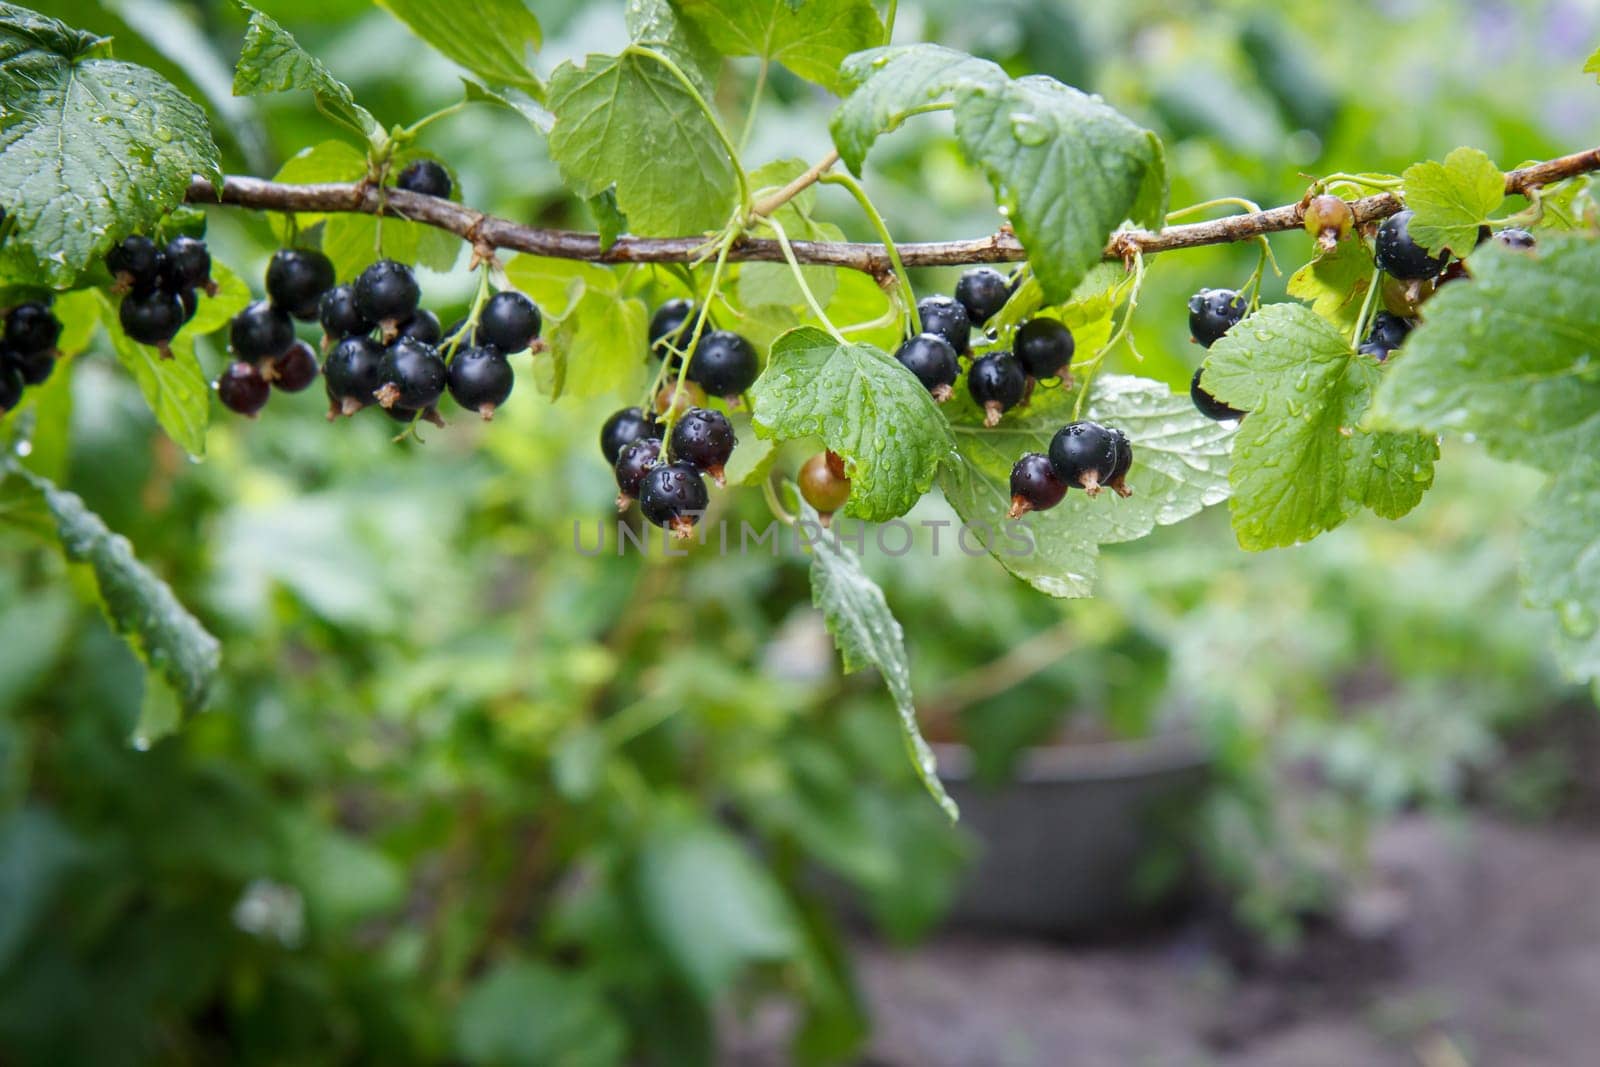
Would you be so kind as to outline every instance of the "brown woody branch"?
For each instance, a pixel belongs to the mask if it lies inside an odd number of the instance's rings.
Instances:
[[[480,212],[455,202],[396,189],[381,189],[366,183],[328,184],[282,184],[254,178],[229,176],[218,191],[208,180],[196,179],[188,190],[188,201],[288,212],[357,212],[406,218],[454,233],[478,249],[504,249],[542,256],[606,263],[683,263],[700,259],[708,248],[706,236],[657,238],[623,237],[604,250],[597,234],[539,228]],[[1153,231],[1131,230],[1115,233],[1105,252],[1111,259],[1241,241],[1301,227],[1305,200],[1263,211]],[[1020,261],[1028,256],[1020,241],[1008,228],[976,239],[899,244],[897,249],[906,267],[960,265]],[[892,269],[886,249],[877,243],[792,241],[793,252],[800,263],[854,269],[882,278]],[[1600,168],[1600,147],[1508,172],[1505,191],[1513,196]],[[782,262],[786,258],[776,239],[743,238],[731,248],[730,261]],[[1358,225],[1386,217],[1401,209],[1401,201],[1391,193],[1383,193],[1351,202]]]

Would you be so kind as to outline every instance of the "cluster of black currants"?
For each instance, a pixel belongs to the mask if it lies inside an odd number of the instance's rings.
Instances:
[[[950,397],[961,372],[960,359],[972,355],[971,330],[984,327],[1009,299],[1013,287],[1003,274],[990,268],[974,268],[961,275],[953,298],[941,295],[923,298],[916,307],[923,332],[901,343],[894,356],[942,403]],[[972,398],[985,412],[985,426],[997,426],[1006,411],[1027,402],[1036,381],[1062,377],[1070,383],[1069,366],[1076,344],[1069,328],[1057,320],[1041,317],[1022,323],[1014,334],[1012,351],[992,351],[973,359],[967,371],[967,385]]]
[[[376,404],[396,421],[409,422],[419,417],[442,425],[435,405],[447,389],[459,405],[489,420],[510,395],[515,377],[507,356],[528,349],[538,337],[543,323],[539,309],[524,294],[511,290],[497,292],[483,303],[476,326],[468,333],[464,320],[443,331],[435,314],[420,307],[420,288],[411,269],[397,261],[383,260],[369,266],[354,282],[329,288],[319,296],[318,316],[325,332],[324,347],[329,350],[324,369],[330,419]]]
[[[703,331],[689,357],[686,380],[698,388],[702,395],[689,397],[695,403],[703,402],[705,395],[717,396],[733,404],[754,383],[760,372],[760,362],[755,348],[748,339],[733,331],[712,329]],[[697,311],[695,303],[685,297],[666,301],[652,316],[648,333],[650,351],[658,359],[671,358],[671,367],[675,369],[691,338]],[[656,405],[663,410],[675,401],[669,389]]]
[[[600,438],[602,453],[613,468],[619,492],[617,503],[620,512],[637,498],[644,517],[654,525],[668,529],[676,538],[688,538],[710,500],[702,475],[710,474],[719,486],[725,485],[724,468],[737,442],[733,427],[725,415],[711,408],[695,407],[684,412],[673,425],[663,450],[662,428],[653,415],[634,407],[615,412],[603,425]]]
[[[320,370],[313,347],[296,337],[294,320],[315,321],[321,296],[334,284],[334,269],[330,260],[317,250],[281,249],[270,258],[265,277],[268,300],[253,302],[234,316],[230,324],[230,347],[234,358],[214,384],[220,401],[227,409],[254,418],[267,403],[273,386],[284,392],[303,392],[316,378]]]
[[[1122,498],[1133,494],[1124,482],[1133,460],[1132,442],[1121,430],[1107,427],[1091,421],[1078,421],[1063,426],[1052,438],[1047,453],[1026,453],[1014,464],[1010,477],[1012,500],[1008,516],[1015,519],[1031,511],[1049,510],[1059,504],[1071,488],[1081,488],[1091,497],[1097,496],[1103,488],[1109,488]]]
[[[119,308],[119,321],[124,332],[131,340],[156,347],[164,358],[171,358],[169,344],[181,328],[195,315],[198,307],[197,289],[214,296],[217,288],[210,278],[211,258],[204,240],[180,235],[161,248],[144,235],[129,235],[107,254],[106,265],[115,280],[111,292],[124,295]]]
[[[39,385],[46,381],[54,368],[57,353],[56,346],[62,326],[47,303],[34,301],[16,305],[3,313],[3,328],[0,332],[0,416],[19,405],[26,387]]]

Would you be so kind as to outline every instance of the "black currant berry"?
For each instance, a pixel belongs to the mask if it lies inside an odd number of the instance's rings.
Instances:
[[[230,339],[232,350],[237,358],[253,363],[280,355],[295,342],[293,323],[287,311],[265,301],[256,301],[235,315],[231,322]]]
[[[1197,368],[1191,380],[1190,392],[1192,401],[1197,410],[1203,415],[1215,421],[1237,420],[1243,418],[1246,413],[1233,408],[1214,397],[1201,384],[1203,368]]]
[[[24,382],[16,370],[8,365],[0,364],[0,416],[16,408],[24,395]]]
[[[933,333],[923,333],[904,342],[896,351],[895,358],[918,378],[940,404],[948,399],[960,372],[956,351],[944,337]]]
[[[59,337],[62,327],[47,304],[39,302],[32,302],[17,305],[6,315],[4,327],[4,345],[18,354],[33,355],[47,352],[54,348]]]
[[[272,256],[266,272],[266,289],[271,302],[302,322],[317,320],[321,296],[335,286],[335,273],[331,261],[319,251],[300,249],[281,249]]]
[[[703,335],[696,347],[688,369],[688,377],[703,387],[707,394],[732,399],[742,394],[754,383],[760,372],[758,357],[754,346],[742,336],[730,331],[715,330]]]
[[[726,416],[717,411],[704,408],[694,408],[685,413],[674,426],[670,439],[670,453],[674,461],[686,462],[711,475],[719,487],[725,484],[723,470],[736,444],[736,437],[732,426]]]
[[[827,523],[832,513],[843,507],[848,500],[851,488],[850,478],[846,477],[842,459],[830,450],[812,456],[802,466],[798,475],[798,484],[802,496],[819,514],[823,522]]]
[[[16,371],[21,378],[25,386],[37,386],[42,384],[48,379],[54,368],[56,360],[51,351],[29,354],[0,350],[0,367],[8,367]]]
[[[707,400],[707,392],[693,380],[685,381],[681,386],[673,380],[662,385],[654,399],[654,404],[657,414],[664,417],[671,411],[678,416],[693,408],[704,406]]]
[[[614,473],[618,487],[617,508],[621,512],[638,496],[641,484],[649,471],[658,465],[663,441],[654,437],[644,437],[631,442],[623,447],[613,465]]]
[[[1493,239],[1498,243],[1508,248],[1516,250],[1529,250],[1535,247],[1536,239],[1531,232],[1522,228],[1510,227],[1494,232]]]
[[[542,324],[540,312],[530,299],[522,293],[508,290],[495,293],[484,305],[477,327],[475,343],[493,345],[508,354],[520,352],[528,348],[534,339],[538,337]]]
[[[238,361],[231,363],[215,384],[219,399],[223,405],[236,413],[254,418],[269,400],[270,386],[256,366],[247,362]]]
[[[1002,309],[1010,294],[1009,283],[1003,274],[991,268],[981,267],[971,269],[962,274],[956,285],[955,298],[967,312],[970,325],[980,327]]]
[[[135,234],[126,238],[107,253],[106,260],[107,268],[116,280],[115,292],[137,291],[147,291],[160,283],[165,257],[149,237]]]
[[[1133,494],[1133,490],[1125,485],[1125,477],[1131,468],[1133,457],[1131,441],[1121,429],[1109,428],[1115,443],[1115,462],[1110,477],[1105,481],[1105,485],[1113,490],[1118,496],[1126,498]]]
[[[417,307],[420,297],[420,288],[410,268],[393,260],[381,260],[366,268],[353,285],[357,309],[364,318],[385,328],[385,340],[392,340],[394,328],[410,317]]]
[[[508,399],[514,384],[514,373],[504,353],[493,346],[462,347],[455,354],[448,368],[448,388],[451,395],[459,405],[468,410],[477,412],[484,420],[492,419],[494,412]]]
[[[638,407],[629,407],[613,413],[602,426],[600,441],[602,452],[607,462],[614,465],[623,448],[635,441],[655,436],[658,428],[655,422]]]
[[[433,405],[443,393],[447,383],[448,368],[432,345],[402,337],[387,347],[383,358],[380,385],[373,397],[385,408],[397,406],[419,410]]]
[[[1443,252],[1435,256],[1413,240],[1409,233],[1409,224],[1415,213],[1409,208],[1388,217],[1379,227],[1375,241],[1375,258],[1377,266],[1395,278],[1409,281],[1433,278],[1444,269],[1449,255]]]
[[[1233,289],[1202,289],[1193,295],[1188,302],[1190,332],[1194,340],[1207,349],[1245,316],[1247,309],[1247,301]]]
[[[375,324],[360,313],[356,304],[354,286],[346,284],[333,287],[323,294],[319,302],[319,319],[327,337],[335,341],[348,336],[370,334]]]
[[[960,356],[970,351],[970,338],[972,323],[966,308],[954,298],[938,295],[924,298],[918,302],[917,309],[923,332],[943,337]]]
[[[985,426],[992,428],[998,424],[1004,412],[1020,403],[1026,391],[1028,377],[1021,363],[1010,352],[994,352],[974,361],[968,371],[967,382],[972,399],[985,410]]]
[[[211,279],[211,258],[205,241],[189,236],[178,236],[169,242],[165,250],[164,281],[165,287],[177,290],[205,289],[209,295],[215,295],[217,288]]]
[[[381,370],[385,350],[376,342],[365,335],[355,335],[343,339],[336,344],[325,362],[323,373],[330,402],[329,419],[340,413],[348,417],[374,401],[374,394],[382,383]]]
[[[186,323],[194,317],[198,310],[198,298],[195,288],[180,288],[176,290],[184,312],[184,319]]]
[[[678,539],[691,538],[693,528],[708,505],[709,497],[703,480],[695,467],[687,463],[676,462],[651,469],[640,482],[638,497],[643,515],[652,524],[668,529]]]
[[[1374,315],[1367,341],[1378,343],[1388,350],[1393,350],[1399,348],[1413,327],[1413,320],[1392,314],[1381,309]]]
[[[446,169],[439,163],[433,160],[423,159],[411,162],[402,169],[396,181],[397,187],[410,192],[442,198],[449,198],[452,188],[452,181]]]
[[[177,294],[159,289],[153,289],[144,293],[131,293],[123,298],[119,311],[119,317],[123,330],[128,337],[138,342],[164,348],[183,326],[185,310]]]
[[[1351,231],[1355,218],[1348,202],[1329,193],[1312,198],[1307,204],[1303,216],[1303,224],[1306,231],[1317,239],[1319,247],[1325,252],[1332,251]]]
[[[648,337],[652,353],[658,358],[663,358],[667,355],[669,346],[682,348],[688,338],[686,328],[692,321],[696,308],[694,302],[685,298],[676,298],[665,303],[654,313],[649,325]]]
[[[261,365],[262,376],[270,381],[271,385],[284,392],[297,393],[309,387],[318,375],[319,369],[315,354],[310,345],[303,341],[297,341],[277,357],[263,361]]]
[[[1041,453],[1026,453],[1015,462],[1010,475],[1010,491],[1012,495],[1008,516],[1014,520],[1031,511],[1049,510],[1059,504],[1067,493],[1068,485],[1057,476],[1049,458]]]
[[[1357,353],[1374,357],[1379,362],[1386,361],[1392,350],[1380,342],[1373,340],[1369,338],[1357,347]]]
[[[442,333],[438,317],[430,311],[419,308],[404,322],[399,325],[397,336],[414,339],[428,344],[437,345],[441,342]]]
[[[1100,488],[1112,478],[1117,465],[1117,442],[1113,432],[1095,422],[1081,421],[1068,424],[1056,432],[1049,446],[1048,457],[1056,476],[1068,485],[1081,487],[1091,496],[1098,495]]]
[[[1055,378],[1071,361],[1075,348],[1074,338],[1069,328],[1057,320],[1046,318],[1035,318],[1021,325],[1017,331],[1013,341],[1015,354],[1028,376],[1037,379]]]

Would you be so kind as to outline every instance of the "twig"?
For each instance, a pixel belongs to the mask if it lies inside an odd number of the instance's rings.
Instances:
[[[254,178],[229,176],[219,191],[204,179],[195,179],[188,191],[189,201],[289,212],[354,212],[401,217],[443,229],[477,244],[542,256],[605,263],[674,263],[695,261],[707,248],[705,235],[659,238],[623,237],[604,250],[597,234],[539,228],[483,213],[454,202],[397,189],[380,189],[360,183],[282,184]],[[1271,233],[1297,229],[1303,224],[1303,201],[1258,212],[1152,231],[1132,230],[1116,232],[1105,250],[1108,258],[1127,259],[1137,252],[1147,256],[1167,251],[1250,240]],[[1021,261],[1028,254],[1013,232],[1006,230],[976,239],[899,244],[900,257],[907,268]],[[791,241],[793,253],[799,263],[852,269],[882,278],[893,266],[883,245],[872,243]],[[1508,172],[1505,187],[1509,195],[1525,195],[1529,190],[1600,169],[1600,147]],[[729,261],[785,262],[784,250],[777,240],[745,238],[729,249]],[[1350,202],[1357,225],[1385,218],[1399,210],[1402,202],[1389,192]],[[819,177],[826,167],[813,167]]]

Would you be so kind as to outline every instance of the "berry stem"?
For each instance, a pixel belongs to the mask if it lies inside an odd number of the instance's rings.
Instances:
[[[657,62],[664,66],[682,86],[709,121],[721,144],[735,173],[739,188],[741,205],[750,205],[751,193],[748,177],[740,161],[739,151],[729,137],[718,115],[705,99],[693,82],[673,60],[657,50],[638,44],[632,44],[625,51]]]
[[[1352,349],[1360,344],[1362,337],[1366,330],[1380,286],[1382,274],[1382,269],[1375,266],[1363,303],[1354,326],[1351,341]]]
[[[1129,337],[1130,324],[1136,309],[1145,274],[1144,260],[1141,254],[1135,253],[1132,260],[1133,274],[1129,288],[1127,306],[1117,327],[1102,346],[1088,359],[1070,366],[1069,370],[1082,372],[1082,377],[1075,383],[1078,393],[1074,403],[1073,420],[1079,419],[1092,379],[1105,358],[1124,337]]]
[[[1185,207],[1168,213],[1165,217],[1166,221],[1170,222],[1220,206],[1234,206],[1242,208],[1248,214],[1259,214],[1263,211],[1258,204],[1247,199],[1235,197],[1221,197]]]
[[[769,509],[775,518],[787,526],[792,527],[796,524],[797,520],[795,516],[785,508],[774,486],[771,477],[762,479],[762,490],[764,499]],[[790,486],[785,480],[785,488]],[[798,489],[793,490],[798,496]]]
[[[751,219],[764,218],[770,215],[805,189],[814,184],[820,179],[838,162],[840,157],[838,152],[835,148],[819,161],[789,183],[753,206],[751,213]]]
[[[836,173],[823,176],[821,181],[842,186],[850,192],[873,225],[885,249],[898,285],[909,330],[907,336],[915,336],[921,332],[921,323],[914,292],[899,251],[888,230],[886,223],[859,182],[848,174]]]
[[[847,340],[830,320],[812,291],[796,258],[785,231],[781,224],[774,218],[768,218],[767,223],[773,230],[784,250],[792,273],[810,309],[829,333],[841,344],[848,344]]]
[[[722,276],[729,258],[730,250],[743,233],[736,217],[730,220],[720,240],[711,278],[703,300],[699,304],[693,329],[683,348],[673,389],[672,402],[668,405],[661,431],[660,462],[666,462],[669,442],[674,428],[681,414],[677,400],[686,382],[692,354],[695,350],[707,322],[711,304],[719,292]],[[671,359],[662,359],[663,367],[670,365]]]
[[[763,56],[758,69],[738,147],[741,154],[746,150],[754,130],[762,96],[767,80],[770,60]]]

